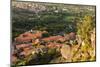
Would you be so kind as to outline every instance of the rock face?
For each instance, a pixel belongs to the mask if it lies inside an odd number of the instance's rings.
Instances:
[[[72,54],[71,51],[71,47],[68,45],[63,45],[61,49],[61,53],[62,57],[66,59],[66,62],[71,62],[72,55],[71,57]]]

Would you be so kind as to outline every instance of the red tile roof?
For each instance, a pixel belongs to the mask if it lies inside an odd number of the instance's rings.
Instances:
[[[44,38],[41,40],[48,41],[53,41],[64,40],[64,37],[60,36],[49,36],[51,37]]]
[[[36,33],[34,34],[27,32],[23,34],[22,34],[18,37],[15,38],[15,41],[18,42],[28,42],[32,41],[33,38],[41,38],[42,37],[42,33]]]

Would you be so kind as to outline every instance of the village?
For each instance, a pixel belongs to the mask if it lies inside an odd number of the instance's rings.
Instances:
[[[94,61],[96,60],[96,22],[95,15],[96,17],[95,10],[95,6],[85,5],[77,5],[56,3],[52,3],[34,2],[22,2],[12,1],[12,28],[11,55],[11,61],[12,67],[21,66],[32,65],[36,65],[62,63],[68,63]]]
[[[32,57],[35,61],[39,56],[37,56],[39,53],[48,54],[48,50],[49,52],[51,48],[51,51],[53,48],[57,50],[54,52],[54,54],[52,54],[52,51],[51,52],[51,56],[46,59],[49,59],[50,57],[54,57],[54,55],[55,54],[58,52],[59,53],[57,57],[61,56],[64,60],[63,62],[71,62],[73,61],[72,58],[75,54],[73,53],[79,51],[79,49],[80,49],[82,45],[84,45],[80,37],[75,34],[77,33],[72,32],[68,34],[64,34],[64,36],[59,35],[53,36],[44,37],[43,34],[47,34],[49,32],[45,31],[41,31],[35,30],[36,31],[30,30],[32,31],[29,31],[19,35],[19,36],[15,38],[14,45],[13,43],[14,50],[12,50],[12,63],[17,63],[18,61],[18,59],[25,59],[29,57],[31,54],[31,56],[35,56],[34,58]],[[88,55],[86,57],[88,58],[90,54],[89,53],[85,53]],[[77,60],[80,56],[81,58],[81,54],[78,58],[77,56]],[[32,64],[37,64],[39,63],[35,63],[35,62]],[[95,53],[94,54],[95,56]]]

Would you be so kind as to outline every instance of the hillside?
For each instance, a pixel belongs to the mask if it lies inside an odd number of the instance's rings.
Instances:
[[[94,61],[96,60],[95,49],[96,43],[95,45],[96,40],[95,39],[96,35],[95,28],[96,21],[95,16],[95,6],[85,5],[86,6],[80,5],[63,4],[57,3],[59,4],[53,3],[47,3],[29,2],[20,2],[12,1],[12,24],[12,51],[11,58],[12,66],[30,65],[45,64],[59,63],[72,62],[92,61]]]

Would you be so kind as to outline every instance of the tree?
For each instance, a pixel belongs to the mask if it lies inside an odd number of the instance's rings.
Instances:
[[[85,44],[91,45],[90,44],[90,32],[93,28],[93,22],[94,24],[92,16],[85,16],[82,21],[83,22],[78,23],[77,26],[77,32],[79,36],[80,34],[83,41],[84,39]]]

